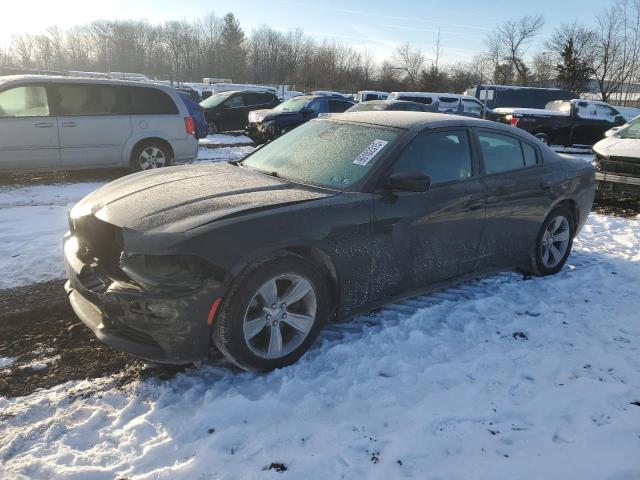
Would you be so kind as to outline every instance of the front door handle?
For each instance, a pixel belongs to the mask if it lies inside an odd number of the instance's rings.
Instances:
[[[44,122],[42,123],[38,123],[34,125],[35,127],[40,128],[49,128],[53,127],[53,123]]]
[[[79,123],[75,122],[62,122],[62,126],[67,127],[75,127],[79,125]]]
[[[466,208],[470,210],[476,210],[481,208],[484,206],[484,202],[481,200],[470,200],[465,203]]]
[[[540,188],[543,190],[548,190],[550,189],[552,185],[549,183],[544,181],[540,183]]]

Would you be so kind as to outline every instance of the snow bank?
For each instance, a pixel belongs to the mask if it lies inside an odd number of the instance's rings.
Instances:
[[[253,141],[248,137],[244,135],[220,134],[216,134],[214,135],[209,135],[205,138],[199,140],[199,144],[202,146],[212,147],[213,146],[229,146],[248,145],[252,145]]]
[[[260,478],[351,479],[423,478],[452,480],[476,478],[537,480],[541,478],[630,479],[639,477],[638,437],[640,408],[630,403],[640,401],[640,335],[638,283],[640,276],[640,232],[638,221],[593,215],[582,233],[566,268],[557,276],[525,280],[515,273],[499,274],[432,295],[418,297],[324,331],[318,343],[295,365],[266,375],[239,373],[218,363],[189,371],[169,381],[145,381],[117,390],[112,379],[67,384],[20,399],[0,399],[0,461],[8,478],[112,479],[119,477],[134,479],[256,479]],[[284,463],[288,471],[263,470],[273,463]]]

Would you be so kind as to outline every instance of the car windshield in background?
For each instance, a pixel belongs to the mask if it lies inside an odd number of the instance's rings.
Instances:
[[[293,98],[286,101],[275,107],[275,110],[280,111],[285,111],[298,112],[304,108],[305,106],[309,102],[309,98]]]
[[[622,128],[617,132],[616,131],[615,137],[623,139],[640,139],[640,117],[639,119],[635,119],[630,122],[626,127]]]
[[[209,97],[201,102],[200,105],[204,108],[213,108],[219,105],[227,99],[228,99],[228,94],[214,94]]]
[[[361,111],[381,111],[385,110],[386,105],[382,103],[371,103],[363,102],[365,103],[360,103],[349,109],[350,112]]]
[[[391,129],[348,123],[342,123],[329,120],[314,120],[295,129],[261,148],[246,159],[241,165],[270,174],[304,183],[325,186],[331,188],[347,188],[366,176],[383,155],[391,146],[398,136],[397,132]]]

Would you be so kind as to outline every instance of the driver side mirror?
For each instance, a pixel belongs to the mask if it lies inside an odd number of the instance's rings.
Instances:
[[[430,186],[430,177],[422,173],[416,173],[398,173],[390,175],[385,182],[386,187],[391,190],[395,190],[415,192],[426,192]]]

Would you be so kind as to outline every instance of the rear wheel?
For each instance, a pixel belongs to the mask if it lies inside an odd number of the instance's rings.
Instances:
[[[539,134],[535,134],[535,137],[539,139],[542,142],[547,145],[550,145],[551,143],[550,137],[548,134],[544,133],[537,133]]]
[[[214,344],[226,357],[242,368],[257,371],[266,371],[286,366],[300,358],[316,338],[328,315],[328,296],[326,283],[313,264],[300,257],[288,255],[277,255],[265,259],[249,269],[236,280],[224,300],[214,324],[213,333]]]
[[[543,224],[537,239],[535,258],[537,274],[542,275],[549,275],[557,273],[564,265],[571,251],[575,230],[573,215],[565,207],[558,207],[550,213]]]
[[[143,142],[136,147],[132,153],[131,164],[132,171],[142,171],[170,166],[172,159],[172,155],[170,149],[163,143],[151,140]]]

